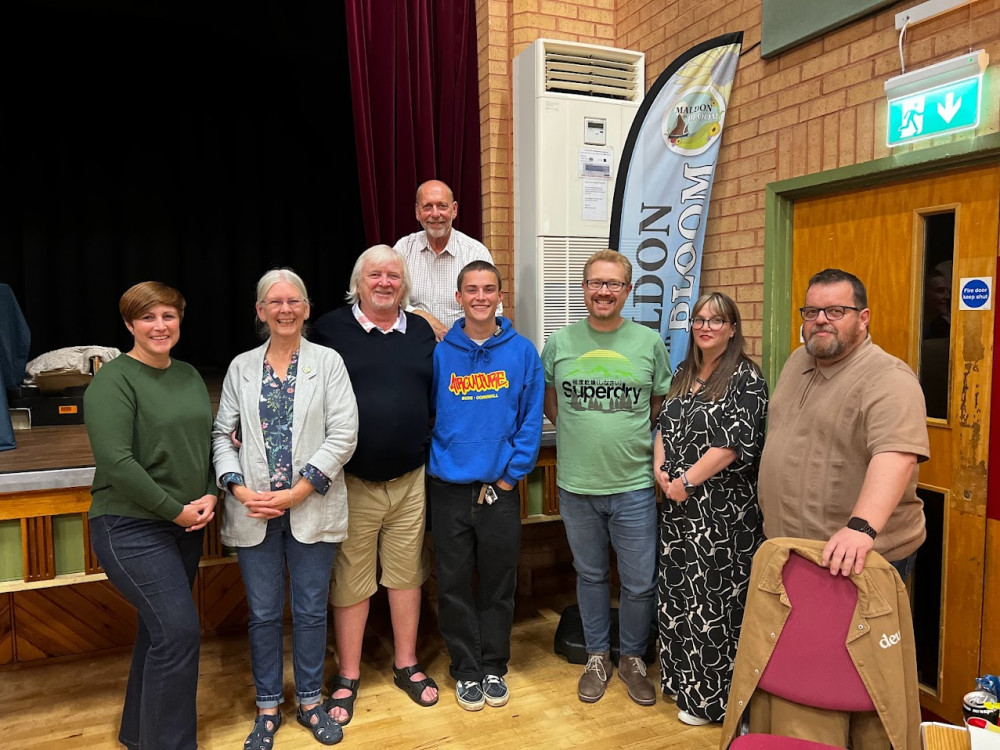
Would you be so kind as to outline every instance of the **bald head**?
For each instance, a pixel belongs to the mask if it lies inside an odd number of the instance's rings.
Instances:
[[[427,234],[428,238],[437,253],[444,248],[450,237],[453,222],[457,215],[458,207],[451,189],[444,183],[438,180],[430,180],[421,184],[417,190],[415,212],[416,218]]]
[[[446,202],[450,203],[454,202],[453,192],[447,184],[439,180],[429,180],[418,186],[416,194],[416,204],[418,208],[427,198],[425,191],[429,192],[435,197],[441,197],[443,195]]]

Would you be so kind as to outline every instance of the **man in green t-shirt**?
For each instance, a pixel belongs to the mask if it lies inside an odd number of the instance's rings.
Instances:
[[[621,586],[619,614],[619,675],[632,699],[640,705],[654,705],[657,699],[643,660],[653,616],[656,569],[657,522],[651,433],[672,377],[666,347],[656,331],[624,318],[620,313],[630,293],[632,269],[628,258],[614,250],[595,252],[584,266],[583,287],[588,317],[551,334],[542,352],[545,375],[545,414],[556,427],[558,484],[560,509],[577,572],[577,595],[588,655],[587,665],[578,685],[578,697],[589,704],[600,700],[612,675],[610,641],[609,540],[616,552]]]

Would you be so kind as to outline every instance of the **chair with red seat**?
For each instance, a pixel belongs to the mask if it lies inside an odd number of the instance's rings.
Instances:
[[[846,640],[858,598],[857,588],[848,577],[836,575],[793,552],[782,569],[782,582],[791,605],[791,610],[757,685],[757,690],[793,704],[836,712],[875,712],[875,707],[846,647]],[[770,734],[748,734],[735,737],[729,746],[731,750],[823,750],[844,746],[819,743],[807,739]],[[749,709],[744,709],[742,724],[745,732],[749,726]]]

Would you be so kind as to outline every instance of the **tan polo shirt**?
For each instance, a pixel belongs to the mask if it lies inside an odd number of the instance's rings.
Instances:
[[[916,454],[920,463],[930,457],[924,397],[917,378],[905,363],[873,344],[869,337],[842,361],[821,369],[803,346],[793,352],[785,364],[769,404],[767,436],[761,459],[758,490],[766,537],[794,537],[825,541],[846,524],[859,496],[870,459],[877,453],[890,451]],[[903,559],[917,549],[926,536],[923,503],[915,494],[918,472],[916,466],[902,498],[875,541],[874,549],[891,562]]]

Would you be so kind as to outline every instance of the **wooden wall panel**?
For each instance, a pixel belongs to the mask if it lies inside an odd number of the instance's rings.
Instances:
[[[17,661],[22,662],[101,650],[132,644],[136,629],[136,614],[132,607],[108,581],[99,581],[69,586],[63,586],[15,592],[11,595],[13,601],[14,645]]]
[[[33,581],[50,580],[55,577],[55,554],[53,537],[52,516],[41,516],[21,518],[22,536],[22,557],[24,576],[24,581]]]
[[[11,594],[0,594],[0,665],[4,665],[13,662],[14,657],[13,646],[13,632],[12,619]]]
[[[558,515],[558,488],[556,482],[556,448],[549,446],[541,447],[536,466],[543,469],[543,493],[542,512],[546,515]]]
[[[224,499],[216,505],[216,515],[206,528],[203,547],[203,559],[217,559],[224,556],[224,551],[221,539],[221,509]]]
[[[92,545],[89,518],[88,514],[83,514],[83,531],[84,553],[84,572],[87,574],[96,574],[104,572],[98,560]]]
[[[201,616],[203,631],[207,633],[242,631],[247,630],[248,612],[244,586],[238,565],[235,561],[230,563],[204,566],[199,570],[199,578],[196,588]]]
[[[979,674],[1000,674],[1000,598],[996,594],[1000,580],[1000,521],[989,519],[987,523],[987,541],[985,563],[985,579],[984,588],[987,593],[984,598],[983,609]]]

